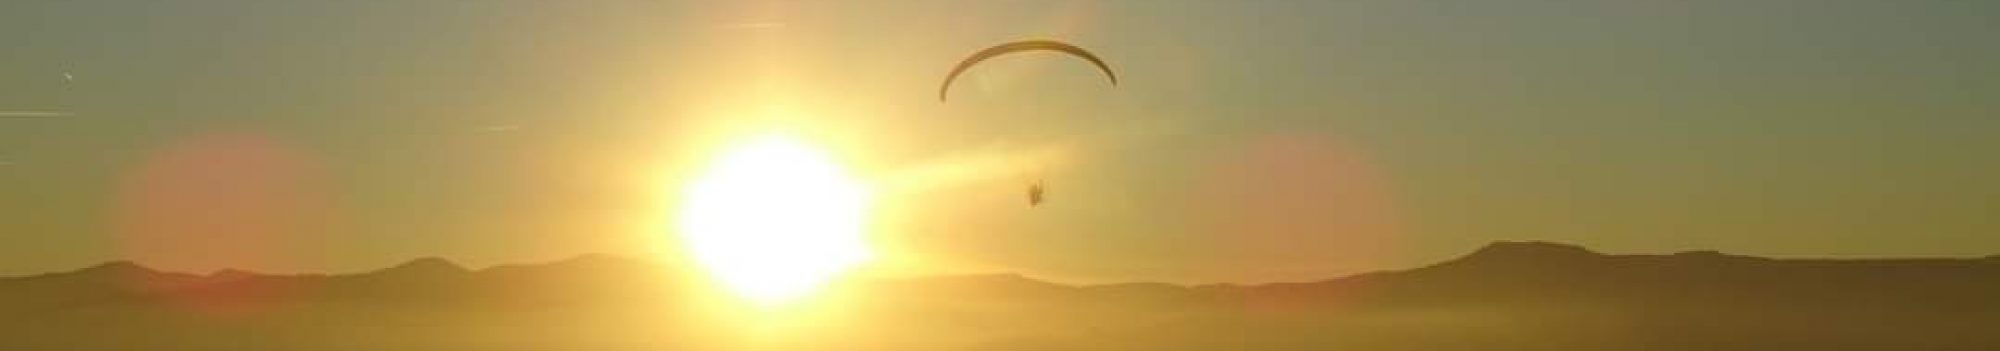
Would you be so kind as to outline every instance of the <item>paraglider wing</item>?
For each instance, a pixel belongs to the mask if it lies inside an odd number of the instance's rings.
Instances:
[[[1079,47],[1061,42],[1049,40],[1026,40],[1001,44],[978,51],[963,60],[954,67],[946,77],[939,89],[938,95],[941,102],[945,101],[948,91],[957,77],[972,66],[993,57],[1014,53],[1030,51],[1054,51],[1064,53],[1087,60],[1101,70],[1109,79],[1113,86],[1117,85],[1118,80],[1116,75],[1106,63],[1095,55]]]

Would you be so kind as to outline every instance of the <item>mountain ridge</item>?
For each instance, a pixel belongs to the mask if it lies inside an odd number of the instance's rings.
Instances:
[[[1048,349],[1053,350],[1217,350],[1250,348],[1403,350],[1518,349],[1559,350],[1641,349],[2000,350],[2000,336],[1981,328],[2000,322],[2000,259],[1772,259],[1704,251],[1640,255],[1603,254],[1575,245],[1544,242],[1498,242],[1447,261],[1403,270],[1379,271],[1305,282],[1185,285],[1158,283],[1060,284],[1013,273],[958,275],[869,280],[830,289],[821,299],[845,314],[836,334],[815,334],[834,348],[906,350]],[[223,269],[203,275],[158,271],[133,262],[113,262],[70,271],[0,279],[0,349],[128,350],[133,349],[263,349],[286,350],[417,349],[539,350],[598,344],[603,349],[714,349],[731,343],[712,314],[730,311],[704,284],[684,284],[686,276],[657,263],[628,257],[584,256],[552,262],[467,268],[442,258],[418,259],[378,270],[346,274],[269,274]]]
[[[1113,286],[1147,286],[1160,285],[1186,288],[1309,284],[1462,265],[1508,265],[1572,263],[1593,259],[1621,259],[1628,260],[1671,259],[1723,261],[1727,260],[1773,262],[1814,262],[1860,264],[1881,263],[1912,263],[1985,262],[2000,263],[2000,254],[1977,257],[1882,257],[1860,258],[1775,258],[1725,253],[1713,250],[1692,250],[1661,254],[1605,254],[1578,245],[1547,241],[1495,241],[1463,255],[1427,265],[1401,269],[1377,270],[1310,280],[1244,283],[1234,282],[1193,283],[1187,284],[1151,281],[1122,281],[1074,284],[1054,282],[1015,272],[948,274],[872,279],[890,282],[937,281],[1004,283],[1007,279],[1077,288]],[[488,267],[470,268],[446,258],[433,256],[419,257],[386,267],[349,273],[267,273],[237,268],[221,268],[205,274],[156,269],[131,260],[115,260],[70,270],[0,277],[0,282],[41,277],[81,275],[90,276],[155,276],[164,278],[235,279],[281,277],[352,277],[391,274],[427,275],[452,274],[476,274],[502,271],[547,269],[551,267],[588,265],[595,266],[643,265],[664,268],[660,263],[633,257],[602,253],[586,253],[567,258],[541,262],[496,264]]]

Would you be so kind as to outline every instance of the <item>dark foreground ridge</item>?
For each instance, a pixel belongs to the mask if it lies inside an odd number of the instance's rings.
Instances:
[[[1505,241],[1438,265],[1305,283],[1185,286],[1143,283],[1087,286],[1059,285],[1015,275],[952,276],[862,283],[840,296],[841,318],[787,349],[1016,350],[2000,350],[2000,256],[1969,259],[1819,260],[1758,258],[1703,251],[1663,255],[1604,255],[1571,245]],[[0,350],[256,349],[261,350],[636,350],[737,348],[741,343],[678,276],[649,263],[606,256],[587,256],[560,262],[470,270],[441,259],[424,259],[372,272],[343,275],[276,275],[230,270],[201,275],[156,271],[128,261],[59,273],[0,279]]]

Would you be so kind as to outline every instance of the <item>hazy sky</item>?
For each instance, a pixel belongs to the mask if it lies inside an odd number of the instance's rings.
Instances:
[[[697,159],[734,135],[763,128],[790,128],[838,150],[861,173],[877,176],[1012,157],[973,180],[886,197],[875,235],[892,253],[884,262],[937,270],[1006,270],[1065,280],[1269,281],[1308,279],[1439,261],[1495,240],[1553,240],[1621,253],[1707,249],[1771,256],[1967,256],[2000,253],[2000,6],[1980,1],[1103,1],[1067,2],[97,1],[14,0],[0,3],[0,112],[67,112],[69,116],[0,118],[0,275],[70,269],[120,257],[180,270],[355,271],[436,255],[476,266],[550,260],[590,252],[648,254],[673,245],[664,230],[676,187]],[[1025,56],[978,67],[944,105],[935,100],[936,83],[958,57],[986,45],[1022,38],[1058,38],[1093,49],[1119,70],[1122,85],[1108,88],[1087,65],[1050,56]],[[1048,179],[1052,201],[1041,209],[1023,206],[1019,183],[1034,176]]]

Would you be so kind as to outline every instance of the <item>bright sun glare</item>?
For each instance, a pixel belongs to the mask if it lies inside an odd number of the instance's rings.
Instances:
[[[768,307],[784,304],[809,295],[844,272],[868,260],[872,254],[864,236],[865,219],[871,201],[867,187],[847,174],[826,152],[788,136],[768,134],[739,144],[721,154],[704,174],[689,184],[679,219],[679,232],[697,262],[718,282],[733,293],[757,305]]]

